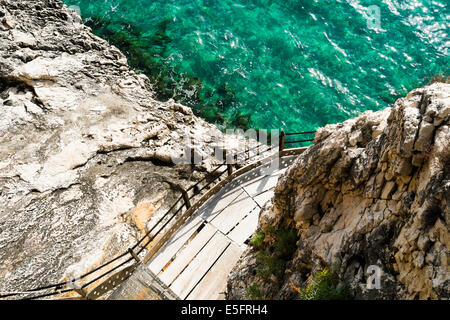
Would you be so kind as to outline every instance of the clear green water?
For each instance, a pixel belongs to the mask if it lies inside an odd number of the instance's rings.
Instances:
[[[65,0],[66,4],[79,6],[85,23],[93,28],[94,32],[120,48],[128,56],[130,65],[149,76],[156,85],[160,99],[173,98],[192,107],[197,114],[221,127],[284,128],[288,131],[309,131],[326,124],[339,122],[369,109],[376,110],[384,108],[415,87],[423,85],[434,75],[448,72],[450,43],[447,32],[450,14],[447,0],[360,0],[323,1],[263,0],[193,0],[189,1],[157,0]],[[371,5],[377,5],[380,9],[379,28],[368,25],[367,18],[372,15],[365,10]]]

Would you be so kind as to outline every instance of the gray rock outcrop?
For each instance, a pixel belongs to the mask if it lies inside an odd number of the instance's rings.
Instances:
[[[331,269],[342,285],[349,287],[351,297],[358,299],[450,299],[450,84],[436,83],[413,91],[404,98],[397,100],[393,107],[377,112],[366,112],[360,116],[335,125],[328,125],[317,132],[314,145],[301,155],[280,179],[276,188],[273,203],[261,212],[258,235],[264,242],[247,250],[229,277],[227,299],[255,298],[296,299],[312,284],[316,274],[322,270]],[[273,230],[294,230],[294,244],[289,256],[280,258],[280,244],[287,244],[275,238]],[[369,266],[380,267],[380,289],[367,287],[371,275]],[[281,261],[282,271],[276,268],[275,259]],[[262,249],[268,257],[260,259]]]
[[[170,101],[164,103],[155,101],[152,86],[147,77],[129,70],[126,58],[120,51],[92,33],[71,10],[57,0],[20,1],[0,0],[0,266],[0,291],[20,291],[76,277],[94,268],[113,256],[123,252],[148,230],[148,226],[168,208],[180,194],[163,183],[164,180],[175,181],[186,187],[201,178],[216,162],[208,145],[214,137],[223,136],[219,130],[195,116],[189,108]],[[204,159],[198,166],[174,165],[171,158],[183,155],[186,137],[190,138]]]

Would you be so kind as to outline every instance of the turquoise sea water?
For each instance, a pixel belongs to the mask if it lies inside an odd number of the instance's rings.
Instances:
[[[343,0],[339,1],[245,0],[63,0],[66,4],[79,6],[84,22],[93,28],[94,32],[120,48],[127,56],[132,67],[147,74],[155,84],[160,99],[172,98],[192,107],[197,114],[221,127],[284,128],[288,131],[309,131],[326,124],[339,122],[369,109],[378,110],[386,107],[413,88],[423,85],[436,74],[448,74],[450,40],[447,33],[450,15],[447,0]]]

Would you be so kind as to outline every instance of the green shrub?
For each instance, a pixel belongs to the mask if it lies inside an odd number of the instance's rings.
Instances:
[[[300,291],[299,298],[302,300],[347,300],[351,298],[347,285],[343,284],[339,285],[340,281],[336,274],[331,271],[327,267],[325,269],[315,274],[314,280],[304,289]]]
[[[262,300],[262,295],[260,287],[256,284],[252,284],[251,286],[246,289],[246,293],[245,294],[248,300]]]
[[[257,263],[256,272],[257,270],[257,275],[267,282],[272,275],[278,278],[280,278],[284,275],[286,264],[291,258],[295,251],[297,238],[295,231],[284,228],[276,228],[272,226],[266,230],[267,235],[273,238],[273,245],[267,248],[264,248],[264,240],[267,236],[263,232],[259,232],[252,240],[252,245],[258,250],[256,254]]]
[[[257,263],[258,265],[256,269],[258,276],[267,281],[272,274],[277,277],[281,277],[284,273],[286,261],[283,260],[275,256],[269,254],[268,250],[262,250],[257,253],[256,259],[257,257]]]
[[[297,237],[295,231],[291,229],[280,229],[275,232],[275,241],[273,245],[274,251],[281,259],[287,260],[291,258],[294,253],[296,249],[296,245]]]
[[[265,234],[261,231],[260,231],[252,238],[251,243],[256,249],[262,249],[263,247],[263,242],[265,238]]]

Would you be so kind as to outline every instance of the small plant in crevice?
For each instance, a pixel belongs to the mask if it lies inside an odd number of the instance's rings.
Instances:
[[[287,260],[291,259],[291,258],[294,253],[296,249],[297,236],[295,230],[291,229],[286,229],[282,228],[274,231],[275,240],[273,244],[274,252],[282,259]]]
[[[282,228],[269,227],[265,233],[261,231],[255,235],[251,242],[256,251],[256,264],[257,262],[256,272],[257,276],[261,278],[266,282],[269,282],[274,277],[277,279],[281,279],[284,275],[287,263],[292,257],[295,251],[297,238],[296,234],[294,230],[281,227]],[[265,239],[269,239],[268,244],[263,243]]]
[[[304,300],[347,300],[351,299],[351,295],[347,284],[343,283],[336,274],[336,273],[329,269],[330,268],[326,268],[314,274],[314,278],[304,289],[300,289],[299,294],[299,299]]]
[[[262,231],[260,231],[252,238],[251,243],[256,249],[262,249],[263,247],[263,246],[265,235]]]
[[[257,271],[257,275],[261,278],[267,283],[273,274],[276,278],[281,278],[284,273],[286,261],[281,259],[276,256],[271,255],[268,250],[262,250],[257,253],[256,259],[257,257],[257,263],[258,265],[256,271]]]
[[[253,284],[247,288],[245,292],[245,295],[247,299],[252,300],[263,300],[264,298],[262,294],[260,286],[257,284]]]
[[[324,227],[323,232],[324,233],[328,233],[332,231],[333,231],[334,227],[336,223],[336,220],[335,222],[328,224]]]

